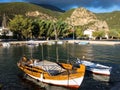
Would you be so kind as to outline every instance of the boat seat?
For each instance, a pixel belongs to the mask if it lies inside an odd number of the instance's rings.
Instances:
[[[60,66],[57,64],[53,62],[50,62],[45,60],[43,61],[38,62],[36,63],[35,61],[34,65],[39,67],[43,67],[41,68],[46,71],[51,75],[56,75],[66,70],[64,69]]]

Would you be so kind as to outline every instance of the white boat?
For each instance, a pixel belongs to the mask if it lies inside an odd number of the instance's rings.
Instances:
[[[2,45],[4,47],[10,47],[10,43],[8,42],[3,42]]]
[[[92,73],[92,78],[95,80],[99,81],[108,82],[110,81],[110,76],[103,75],[93,74]]]
[[[58,41],[57,44],[61,44],[60,45],[64,43],[63,41]]]
[[[57,63],[46,60],[44,60],[40,61],[35,59],[29,60],[28,61],[25,57],[21,59],[17,64],[19,68],[29,76],[33,78],[38,81],[45,83],[54,85],[67,87],[72,88],[79,88],[83,80],[85,72],[85,66],[82,64],[81,63],[79,67],[74,67],[70,64],[64,63]]]
[[[75,44],[82,45],[86,45],[90,43],[87,41],[81,41],[79,42],[75,42]]]
[[[38,43],[33,40],[29,40],[28,42],[27,40],[27,45],[30,46],[39,46],[39,43]]]
[[[54,41],[48,41],[47,45],[53,45],[57,44],[60,45],[64,43],[63,41],[56,41],[58,42]]]
[[[91,72],[95,74],[103,75],[110,76],[111,71],[112,67],[106,66],[101,64],[90,62],[92,61],[88,61],[77,59],[77,62],[75,63],[80,64],[84,64],[86,66],[86,70]]]
[[[47,45],[55,45],[55,41],[49,41],[48,40]]]

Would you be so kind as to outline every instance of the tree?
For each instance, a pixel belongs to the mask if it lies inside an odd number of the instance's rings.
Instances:
[[[76,37],[78,38],[84,36],[83,31],[80,27],[76,27]]]
[[[54,28],[53,23],[50,21],[46,21],[45,29],[46,27],[45,34],[46,38],[48,41],[50,37],[51,38],[53,36]]]
[[[39,20],[34,20],[32,24],[33,27],[32,32],[32,36],[37,39],[39,37],[40,29],[39,24]]]
[[[23,39],[30,38],[32,34],[31,28],[32,29],[33,28],[32,24],[32,20],[28,18],[26,18],[21,15],[15,15],[15,17],[14,18],[10,20],[9,25],[10,30],[14,33],[15,36],[16,34],[17,39]]]
[[[62,21],[63,20],[58,20],[55,24],[56,33],[58,38],[61,37],[66,37],[68,34],[68,24]]]
[[[105,36],[105,32],[102,30],[98,30],[100,31],[94,31],[93,33],[93,37],[103,39],[101,38]]]
[[[26,39],[30,38],[31,40],[33,38],[32,31],[33,27],[32,22],[32,20],[28,18],[25,18],[22,23],[23,23],[23,29],[21,30],[22,36]]]
[[[40,20],[38,21],[39,27],[39,37],[41,37],[45,36],[45,33],[44,33],[46,29],[45,28],[46,23],[45,20]]]
[[[23,18],[24,17],[20,15],[16,15],[13,19],[10,20],[9,25],[10,30],[12,31],[15,36],[16,34],[16,36],[18,39],[21,38],[21,29],[23,28],[22,24]]]
[[[109,32],[109,36],[111,37],[112,40],[115,36],[116,38],[120,37],[120,35],[119,31],[115,29],[111,29]]]

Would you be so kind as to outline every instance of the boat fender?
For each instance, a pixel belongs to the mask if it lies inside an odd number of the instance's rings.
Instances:
[[[27,60],[26,56],[23,56],[22,59],[22,61],[26,62]]]

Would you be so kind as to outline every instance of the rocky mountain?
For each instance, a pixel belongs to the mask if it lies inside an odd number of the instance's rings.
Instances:
[[[25,13],[25,15],[31,17],[35,17],[46,20],[52,20],[57,21],[57,18],[56,18],[45,13],[43,13],[39,11],[29,11]]]
[[[109,30],[107,22],[103,20],[99,20],[95,14],[91,12],[84,8],[76,8],[78,9],[74,9],[71,11],[67,12],[62,16],[68,24],[72,25],[73,26],[82,26],[86,25],[87,27],[87,29],[100,30]],[[69,16],[67,16],[67,13],[69,13]]]

